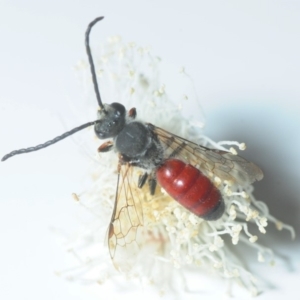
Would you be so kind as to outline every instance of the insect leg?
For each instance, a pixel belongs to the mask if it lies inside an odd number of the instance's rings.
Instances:
[[[148,173],[146,171],[144,174],[139,176],[138,183],[138,188],[142,188],[144,185],[148,177]]]
[[[152,196],[153,194],[154,196],[157,183],[155,176],[152,175],[154,174],[150,174],[149,179],[148,178],[148,174],[146,171],[145,173],[139,176],[138,183],[138,188],[142,188],[147,180],[148,179],[148,182],[150,193]]]
[[[98,152],[106,152],[110,151],[113,147],[113,143],[111,141],[107,141],[109,142],[106,142],[102,144],[98,147]]]
[[[154,174],[150,174],[150,176],[148,180],[149,188],[151,196],[152,195],[156,194],[155,193],[156,188],[157,184],[157,180],[156,180],[155,176],[152,175]]]

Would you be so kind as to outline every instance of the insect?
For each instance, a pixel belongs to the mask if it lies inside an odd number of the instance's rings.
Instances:
[[[95,135],[100,139],[111,139],[111,141],[105,142],[98,148],[98,152],[106,152],[114,149],[119,155],[117,186],[114,207],[108,231],[108,244],[111,258],[115,259],[116,250],[132,243],[136,238],[138,228],[143,225],[143,214],[141,204],[138,199],[134,196],[130,174],[131,174],[134,166],[143,170],[136,184],[138,188],[142,188],[148,181],[151,196],[155,194],[157,183],[173,198],[194,214],[208,221],[219,220],[225,211],[225,205],[220,192],[208,177],[212,175],[231,182],[241,184],[248,184],[263,178],[263,173],[257,165],[227,151],[207,148],[180,137],[154,125],[136,120],[137,113],[135,107],[127,111],[121,103],[104,104],[101,99],[96,76],[95,68],[90,47],[89,39],[91,30],[95,24],[104,18],[99,16],[88,25],[85,36],[85,45],[90,66],[95,93],[99,107],[97,120],[86,123],[42,144],[32,147],[13,151],[2,158],[2,162],[15,155],[36,151],[47,147],[73,134],[90,126],[94,126]]]

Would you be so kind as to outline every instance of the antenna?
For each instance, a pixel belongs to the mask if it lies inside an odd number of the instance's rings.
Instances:
[[[95,69],[93,60],[89,43],[89,38],[90,32],[92,28],[97,22],[101,21],[101,20],[105,17],[101,16],[92,21],[88,26],[85,36],[85,42],[86,50],[90,66],[91,74],[92,72],[92,77],[94,88],[99,106],[101,109],[101,110],[105,111],[104,108],[100,95],[100,94],[97,81]]]
[[[100,122],[100,120],[96,120],[96,121],[86,123],[75,128],[69,131],[62,134],[63,135],[58,136],[53,139],[46,142],[42,144],[40,144],[34,147],[32,147],[16,150],[13,151],[8,154],[7,154],[0,160],[3,161],[4,161],[11,157],[16,155],[21,154],[27,153],[40,150],[60,141],[73,134],[83,129],[96,124]]]
[[[15,150],[5,155],[0,161],[4,161],[13,156],[40,150],[54,144],[79,131],[88,127],[96,124],[102,121],[97,119],[96,121],[88,122],[58,136],[53,139],[46,142],[38,145],[34,147],[25,148],[23,149]],[[85,44],[92,75],[93,84],[99,106],[104,113],[106,113],[103,103],[102,103],[99,91],[98,86],[94,64],[89,44],[89,38],[90,32],[92,28],[96,23],[104,18],[103,16],[97,18],[89,24],[85,34]]]

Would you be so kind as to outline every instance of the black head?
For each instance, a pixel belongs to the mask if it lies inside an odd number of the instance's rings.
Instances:
[[[126,110],[124,106],[122,104],[118,103],[114,103],[110,104],[104,104],[104,109],[98,111],[98,117],[99,121],[95,124],[94,129],[96,134],[99,139],[103,139],[110,138],[117,136],[120,131],[124,128],[126,120],[125,119],[126,114]]]

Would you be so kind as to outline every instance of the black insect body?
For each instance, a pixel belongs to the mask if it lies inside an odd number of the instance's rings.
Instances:
[[[114,139],[114,145],[121,158],[123,163],[129,163],[130,165],[140,167],[146,169],[153,169],[163,163],[164,155],[163,148],[156,135],[153,131],[153,125],[147,124],[137,121],[126,121],[126,109],[121,103],[112,103],[111,105],[105,104],[104,103],[105,111],[99,111],[99,122],[95,124],[94,129],[96,134],[99,139],[112,138]],[[104,145],[99,152],[106,152],[107,148]],[[109,150],[112,149],[112,143],[109,143]],[[136,114],[130,118],[134,119]]]
[[[43,144],[33,147],[13,151],[2,158],[3,161],[15,155],[39,150],[49,146],[87,127],[94,125],[95,133],[100,140],[109,138],[113,140],[104,143],[98,148],[98,152],[106,152],[115,149],[119,155],[118,178],[114,209],[109,226],[108,243],[111,257],[115,260],[116,250],[125,247],[135,241],[138,229],[143,223],[143,216],[141,204],[132,191],[132,183],[129,175],[133,166],[145,169],[143,174],[135,185],[140,188],[148,181],[151,195],[155,194],[156,182],[166,190],[168,194],[189,210],[198,216],[209,221],[218,219],[223,215],[225,208],[224,202],[219,191],[208,177],[212,174],[220,179],[239,184],[248,184],[263,178],[263,173],[256,165],[238,156],[225,151],[203,147],[166,131],[151,124],[135,120],[136,112],[134,108],[127,112],[124,106],[119,103],[103,104],[100,95],[93,61],[89,44],[89,37],[91,28],[104,17],[100,17],[89,23],[85,37],[86,49],[90,65],[95,92],[99,106],[98,119],[75,128]]]
[[[140,122],[135,121],[130,123],[126,125],[116,138],[115,143],[116,149],[121,155],[124,161],[126,161],[132,165],[146,169],[153,169],[159,166],[163,162],[164,158],[164,151],[162,146],[157,136],[151,129],[152,126],[149,124],[144,124]]]

